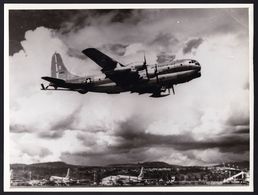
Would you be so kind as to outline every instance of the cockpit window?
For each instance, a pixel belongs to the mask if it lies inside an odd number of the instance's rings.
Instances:
[[[199,66],[200,66],[199,62],[198,62],[195,60],[191,60],[190,59],[189,64],[193,64]]]
[[[195,61],[194,60],[190,60],[189,63],[194,63]]]

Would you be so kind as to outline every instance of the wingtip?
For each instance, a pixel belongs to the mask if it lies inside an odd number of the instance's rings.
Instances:
[[[82,49],[82,54],[83,52],[86,56],[88,52],[96,51],[98,49],[94,48],[87,48],[83,50]]]

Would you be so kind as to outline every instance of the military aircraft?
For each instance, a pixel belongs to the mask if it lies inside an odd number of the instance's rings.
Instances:
[[[138,176],[122,175],[115,175],[109,176],[105,178],[103,178],[101,184],[104,185],[134,185],[139,184],[144,182],[143,177],[144,176],[143,167],[142,167]]]
[[[196,60],[190,59],[175,60],[168,63],[147,65],[145,54],[143,63],[140,63],[128,65],[124,65],[113,59],[105,54],[94,48],[88,48],[82,51],[82,52],[102,68],[101,71],[105,74],[100,75],[88,76],[83,77],[72,74],[68,71],[63,62],[60,54],[55,52],[53,55],[51,65],[51,77],[45,76],[41,79],[48,81],[49,85],[45,87],[42,83],[42,90],[61,90],[76,91],[82,94],[89,92],[95,92],[111,94],[117,94],[123,92],[128,92],[142,94],[149,93],[153,97],[162,97],[170,94],[170,89],[172,89],[174,95],[175,94],[174,85],[187,82],[201,76],[201,66]]]
[[[55,176],[51,176],[49,179],[49,181],[53,183],[54,184],[59,185],[57,186],[61,185],[65,185],[67,186],[74,180],[70,179],[70,170],[68,167],[67,173],[65,177]]]

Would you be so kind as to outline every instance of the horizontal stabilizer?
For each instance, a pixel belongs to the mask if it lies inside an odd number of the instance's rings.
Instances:
[[[149,97],[157,98],[161,97],[165,97],[169,95],[170,94],[156,94],[154,93],[150,96]]]
[[[65,82],[65,81],[61,79],[54,78],[50,77],[41,77],[42,79],[54,84],[58,85],[66,83]]]
[[[57,88],[58,89],[53,88],[49,89],[51,88],[44,88],[46,89],[42,89],[40,90],[49,91],[78,91],[76,90],[69,89],[63,88],[59,88],[61,89]]]
[[[83,53],[87,56],[97,64],[103,68],[102,71],[106,71],[115,69],[118,63],[119,64],[122,66],[124,66],[123,65],[119,63],[115,60],[106,55],[98,50],[94,48],[88,48],[82,51],[82,53]]]

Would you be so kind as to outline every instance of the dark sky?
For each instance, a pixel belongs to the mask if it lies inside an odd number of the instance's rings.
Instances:
[[[10,55],[22,49],[20,42],[21,41],[25,39],[24,36],[26,31],[29,30],[33,30],[37,27],[42,26],[49,28],[56,29],[60,28],[60,25],[67,19],[67,15],[69,15],[75,12],[76,11],[68,11],[70,10],[62,11],[56,11],[52,12],[40,10],[18,10],[12,11],[12,9],[9,13],[9,19],[10,23],[9,27],[10,45]]]
[[[52,11],[46,10],[10,10],[9,15],[9,28],[10,50],[10,56],[22,49],[20,42],[24,39],[25,32],[29,30],[33,30],[40,26],[57,30],[61,28],[63,23],[68,20],[81,14],[82,10],[50,10]],[[80,23],[83,23],[85,18],[88,15],[101,15],[112,12],[114,10],[91,10],[77,18],[75,26],[80,26]],[[121,22],[124,18],[129,16],[132,10],[124,10],[121,12],[117,12],[117,14],[113,17],[112,22]],[[67,32],[62,32],[65,33]]]

